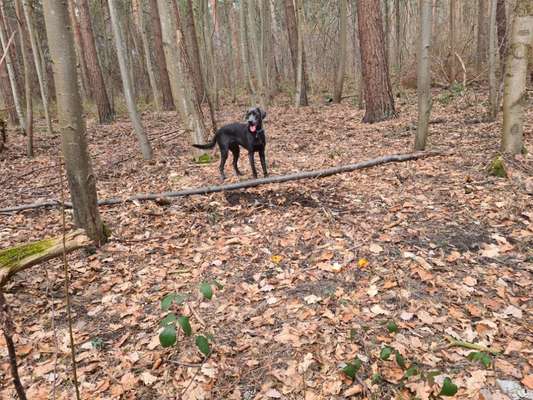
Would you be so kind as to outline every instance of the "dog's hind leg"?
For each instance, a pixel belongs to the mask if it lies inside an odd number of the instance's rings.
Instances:
[[[226,148],[221,148],[221,156],[219,169],[220,173],[221,180],[224,181],[225,177],[224,170],[225,164],[228,157],[228,149]]]
[[[238,145],[231,147],[230,149],[233,155],[233,167],[235,172],[237,176],[239,176],[243,175],[239,169],[238,166],[238,161],[240,153],[240,149]]]
[[[266,161],[265,153],[264,149],[259,151],[259,155],[262,168],[264,176],[268,176]]]

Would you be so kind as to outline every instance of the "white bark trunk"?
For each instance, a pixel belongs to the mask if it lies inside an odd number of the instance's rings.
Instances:
[[[432,14],[433,0],[421,0],[420,11],[420,18],[421,22],[419,42],[417,78],[418,106],[418,123],[415,144],[415,151],[425,150],[428,133],[428,128],[432,104],[431,93],[431,81],[430,56],[432,29]]]
[[[124,93],[126,100],[129,114],[138,140],[141,148],[141,151],[145,160],[151,160],[153,156],[151,146],[141,123],[140,117],[134,99],[132,83],[129,72],[128,67],[126,50],[124,46],[124,40],[117,9],[117,0],[108,0],[111,21],[119,65],[123,85]]]
[[[515,14],[508,51],[506,68],[504,82],[503,117],[503,126],[502,151],[514,154],[519,154],[523,148],[523,127],[524,107],[526,87],[526,78],[528,62],[528,56],[533,40],[533,6],[530,0],[518,0],[515,9]]]

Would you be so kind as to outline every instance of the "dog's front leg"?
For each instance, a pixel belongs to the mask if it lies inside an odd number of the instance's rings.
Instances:
[[[264,176],[267,177],[268,175],[266,162],[265,151],[264,149],[263,149],[259,151],[259,155],[263,172]]]
[[[254,152],[252,151],[248,152],[249,160],[253,175],[254,178],[257,178],[257,173],[255,165],[254,156]]]

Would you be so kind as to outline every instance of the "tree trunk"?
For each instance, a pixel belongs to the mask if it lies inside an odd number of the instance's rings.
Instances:
[[[498,54],[498,49],[496,41],[496,20],[497,0],[490,0],[489,36],[489,112],[488,112],[490,120],[494,121],[498,113],[499,103],[499,87],[497,78]]]
[[[502,151],[514,154],[519,154],[523,149],[523,143],[524,107],[526,100],[526,79],[528,64],[528,52],[533,44],[533,3],[529,0],[517,0],[511,34],[504,81],[503,118],[503,126]]]
[[[265,91],[265,95],[267,99],[267,103],[270,103],[274,91],[275,83],[275,74],[273,46],[272,40],[271,11],[270,0],[261,0],[261,43],[262,45],[261,58],[264,70]]]
[[[185,45],[180,28],[180,21],[174,10],[173,0],[158,0],[159,13],[161,17],[161,24],[164,49],[169,68],[170,79],[172,92],[176,107],[179,110],[182,122],[187,125],[188,130],[191,134],[191,142],[194,144],[204,143],[206,135],[206,131],[203,118],[196,95],[191,67],[185,49]]]
[[[26,151],[28,157],[34,157],[33,123],[33,90],[30,60],[29,40],[27,30],[24,24],[24,19],[22,9],[20,2],[22,0],[15,0],[15,6],[17,18],[20,43],[21,48],[24,77],[24,85],[26,105],[26,140],[27,144]]]
[[[58,113],[62,144],[62,149],[74,213],[74,221],[77,226],[85,229],[87,236],[97,244],[105,242],[106,238],[97,205],[96,179],[92,169],[87,147],[84,121],[82,117],[82,108],[76,75],[76,59],[71,28],[69,21],[68,10],[64,1],[50,0],[44,0],[43,4],[46,29],[51,58],[54,60],[53,67],[54,79],[56,87]]]
[[[265,66],[262,59],[262,54],[264,46],[262,41],[263,37],[261,34],[261,18],[257,18],[258,12],[257,6],[254,0],[248,0],[248,27],[252,35],[249,39],[253,53],[253,57],[255,68],[255,76],[257,80],[257,87],[260,106],[265,109],[268,103],[267,89],[266,85],[267,85],[265,73]]]
[[[216,58],[216,54],[213,43],[214,29],[209,8],[208,0],[202,0],[201,5],[202,3],[200,19],[202,17],[202,35],[205,48],[205,55],[206,75],[203,83],[211,102],[218,111],[219,108],[219,97],[218,90],[219,92],[218,70],[215,66],[217,63]],[[212,78],[211,82],[209,82],[208,76]]]
[[[146,22],[145,11],[143,6],[145,1],[139,0],[139,24],[143,46],[146,64],[147,71],[153,99],[156,111],[162,111],[162,97],[157,84],[157,80],[155,74],[154,68],[151,57],[150,46],[148,32],[148,28]],[[168,79],[168,73],[167,76]]]
[[[297,49],[296,85],[295,102],[296,107],[307,105],[304,98],[305,84],[305,60],[304,56],[305,52],[304,45],[304,27],[305,19],[303,7],[303,0],[296,0],[297,33],[298,42]]]
[[[5,61],[0,66],[0,93],[2,97],[4,105],[7,109],[6,111],[9,125],[13,126],[17,126],[19,124],[18,115],[15,106],[11,89],[8,73]]]
[[[22,0],[22,3],[25,21],[28,28],[29,35],[33,56],[34,63],[37,74],[41,95],[45,117],[47,125],[47,130],[49,135],[53,134],[52,124],[49,109],[47,87],[46,81],[47,77],[40,60],[37,43],[33,26],[33,18],[29,11],[33,9],[32,4],[28,4],[29,0]]]
[[[455,30],[456,22],[456,0],[450,0],[449,28],[450,53],[449,58],[449,70],[450,84],[454,84],[456,77],[456,42],[456,28]]]
[[[295,87],[296,87],[298,68],[298,31],[296,17],[293,0],[284,0],[285,8],[285,13],[291,58],[293,70]],[[305,69],[305,49],[304,48],[303,61],[303,66],[304,70],[303,74],[304,80],[302,88],[301,87],[302,92],[300,96],[301,100],[300,105],[304,106],[308,105],[307,90],[308,87],[307,76]]]
[[[78,0],[78,9],[80,20],[80,25],[83,43],[85,59],[89,76],[93,91],[93,96],[98,110],[99,122],[103,124],[112,122],[114,117],[113,112],[106,90],[101,67],[98,60],[98,56],[95,44],[93,31],[89,9],[88,0]]]
[[[355,58],[353,63],[354,67],[354,79],[356,88],[357,98],[357,106],[361,111],[364,107],[364,88],[362,76],[362,67],[360,49],[359,41],[358,37],[357,20],[357,8],[355,3],[352,3],[352,21],[353,29],[352,33],[353,37],[353,50]]]
[[[187,54],[190,55],[190,63],[193,74],[194,84],[198,98],[198,101],[201,102],[205,93],[204,80],[201,60],[200,55],[200,51],[198,43],[197,31],[194,18],[194,13],[192,0],[185,0],[186,11],[184,17],[184,27],[183,31],[186,43]]]
[[[395,63],[397,76],[400,77],[401,75],[401,32],[400,28],[401,24],[400,0],[394,0],[395,10],[395,38],[396,42],[395,47]]]
[[[26,134],[26,124],[24,116],[22,109],[21,101],[18,88],[18,84],[16,79],[14,67],[12,61],[11,54],[10,50],[6,52],[7,43],[7,39],[6,35],[7,31],[7,27],[5,23],[4,12],[4,7],[3,0],[0,0],[0,39],[5,56],[5,62],[11,87],[11,91],[14,103],[15,108],[21,129],[23,134]]]
[[[123,86],[124,94],[126,101],[130,118],[140,145],[141,151],[145,160],[151,160],[153,155],[151,146],[141,123],[140,117],[136,106],[133,91],[133,86],[128,68],[127,51],[124,44],[123,32],[118,14],[117,5],[117,0],[108,0],[111,21],[119,65]]]
[[[154,55],[158,70],[159,80],[163,102],[163,109],[167,111],[175,110],[174,101],[172,97],[172,92],[163,46],[160,18],[157,4],[157,0],[149,0],[151,13],[151,25],[153,34],[154,48]]]
[[[478,0],[478,11],[477,34],[477,40],[476,63],[476,68],[479,72],[483,63],[485,62],[487,53],[487,43],[486,39],[487,35],[487,23],[486,10],[487,0]]]
[[[232,102],[235,103],[237,98],[236,89],[237,91],[236,85],[237,65],[235,61],[235,57],[234,52],[239,49],[234,49],[233,45],[232,34],[231,12],[233,1],[224,0],[223,27],[225,35],[228,48],[228,52],[227,56],[229,59],[230,65],[229,78],[230,82]]]
[[[432,14],[433,0],[421,0],[420,9],[420,28],[418,58],[417,83],[418,101],[418,122],[415,143],[415,151],[425,150],[428,133],[428,129],[432,105],[431,90],[431,79],[430,54],[432,37]]]
[[[384,0],[384,30],[385,52],[385,58],[388,66],[390,67],[389,51],[390,47],[390,13],[389,0]]]
[[[247,0],[241,0],[239,7],[239,34],[241,50],[241,60],[244,70],[245,78],[249,93],[251,94],[251,105],[255,104],[256,89],[251,75],[250,66],[250,55],[248,43],[249,41],[247,25]]]
[[[337,67],[334,91],[333,98],[333,103],[340,103],[342,97],[343,87],[345,72],[346,58],[347,42],[347,27],[348,23],[347,8],[347,0],[339,0],[339,17],[340,21],[339,38],[339,42],[338,63]]]
[[[373,0],[358,0],[357,5],[358,23],[361,53],[363,78],[365,82],[371,83],[365,85],[365,98],[366,108],[363,122],[368,123],[373,123],[397,117],[394,105],[387,62],[385,56],[385,46],[380,3]]]
[[[506,0],[497,0],[496,22],[497,24],[498,48],[499,50],[501,71],[502,77],[505,63],[507,48],[508,27],[506,15]]]
[[[75,0],[68,0],[69,13],[71,25],[72,25],[73,29],[78,66],[81,84],[82,97],[85,100],[93,99],[92,88],[89,82],[87,67],[85,61],[85,56],[84,52],[80,26],[78,19],[76,16],[76,7]]]

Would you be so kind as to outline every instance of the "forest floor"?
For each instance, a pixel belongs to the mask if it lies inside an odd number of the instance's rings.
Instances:
[[[439,392],[446,376],[459,388],[455,398],[512,399],[508,389],[515,381],[524,396],[533,389],[533,197],[533,155],[519,156],[507,162],[508,178],[488,177],[487,166],[499,151],[501,122],[479,122],[485,111],[485,95],[472,91],[457,97],[447,92],[436,93],[428,149],[442,150],[444,155],[416,161],[390,164],[325,178],[270,185],[247,190],[175,199],[168,205],[137,201],[100,209],[104,220],[112,231],[111,241],[91,255],[79,250],[69,256],[80,391],[85,399],[256,399],[427,398]],[[412,94],[398,101],[399,119],[372,125],[360,123],[364,112],[350,104],[332,105],[318,104],[298,110],[282,100],[270,108],[265,126],[268,138],[267,159],[272,176],[351,163],[412,150],[417,98]],[[218,162],[200,166],[192,162],[191,149],[174,113],[145,114],[142,119],[154,147],[155,162],[143,162],[130,124],[125,118],[105,127],[89,122],[88,133],[100,199],[218,184]],[[22,378],[30,399],[73,399],[62,266],[58,259],[18,274],[5,288],[16,329],[15,339]],[[36,134],[36,158],[26,158],[23,138],[11,135],[7,150],[0,154],[0,208],[43,200],[61,199],[57,163],[60,138]],[[171,291],[191,295],[179,312],[190,316],[194,334],[208,334],[213,351],[205,363],[192,338],[180,338],[178,346],[162,349],[158,340],[162,298]],[[0,216],[1,248],[62,233],[60,209],[41,209]],[[446,336],[498,350],[488,366],[466,357],[473,350],[449,346]],[[3,336],[0,340],[0,398],[15,398]],[[217,114],[220,124],[243,119],[246,105],[225,105]],[[525,123],[526,145],[533,152],[533,104],[530,96]],[[202,301],[198,286],[215,280],[224,286],[216,289],[212,301]],[[357,358],[363,362],[354,382],[340,368]],[[247,178],[251,175],[246,155],[239,163]],[[384,346],[395,350],[387,361]],[[228,181],[236,181],[227,163]]]

